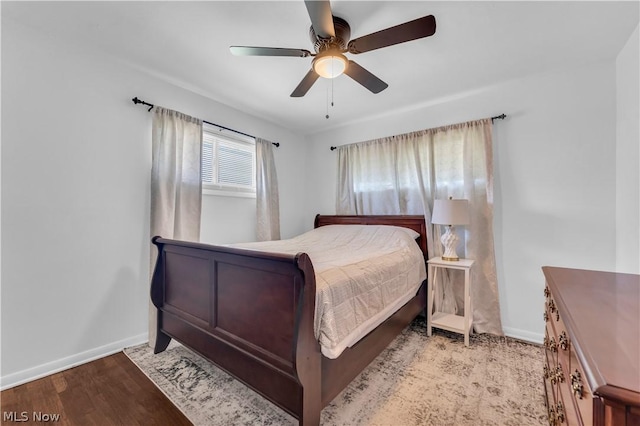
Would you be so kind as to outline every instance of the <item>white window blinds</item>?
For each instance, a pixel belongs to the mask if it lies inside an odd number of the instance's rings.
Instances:
[[[203,192],[215,195],[255,196],[256,180],[255,141],[250,138],[233,137],[219,134],[218,129],[208,126],[203,128],[202,165],[202,174]]]

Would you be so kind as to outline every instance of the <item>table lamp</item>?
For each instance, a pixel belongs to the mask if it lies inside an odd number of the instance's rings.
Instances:
[[[445,250],[442,259],[446,261],[458,261],[459,257],[457,256],[456,249],[459,239],[455,232],[453,225],[465,225],[469,223],[469,204],[467,199],[452,199],[451,197],[448,199],[435,200],[432,217],[432,224],[447,225],[446,233],[441,236],[441,241]]]

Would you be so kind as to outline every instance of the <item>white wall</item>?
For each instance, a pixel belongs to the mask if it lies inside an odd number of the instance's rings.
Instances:
[[[639,61],[640,44],[639,26],[635,30],[619,54],[616,61],[617,103],[616,107],[617,121],[616,158],[616,267],[618,271],[639,274],[640,270],[640,122],[640,87],[639,82],[640,70]]]
[[[283,236],[298,234],[312,218],[304,218],[297,208],[302,187],[303,164],[295,159],[304,157],[305,146],[298,135],[165,82],[78,45],[39,34],[4,19],[2,23],[2,229],[1,384],[3,388],[146,341],[149,270],[149,217],[150,133],[151,113],[130,101],[133,96],[281,143],[275,154],[280,181]],[[205,200],[203,231],[208,239],[254,239],[255,204],[238,205],[235,198],[211,197]]]
[[[596,63],[587,67],[533,76],[441,100],[416,109],[397,112],[309,137],[308,167],[310,179],[307,200],[308,212],[335,213],[336,155],[328,147],[497,115],[505,112],[507,120],[496,121],[494,129],[494,226],[502,322],[506,334],[534,341],[542,341],[544,324],[542,320],[544,279],[540,267],[546,265],[606,270],[615,268],[615,159],[616,114],[615,63]]]

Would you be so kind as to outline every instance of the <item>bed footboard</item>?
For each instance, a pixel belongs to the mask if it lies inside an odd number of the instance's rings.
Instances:
[[[158,248],[158,257],[152,279],[151,298],[158,311],[156,353],[165,350],[172,337],[197,352],[294,416],[303,424],[318,424],[321,408],[321,361],[320,348],[313,331],[313,317],[315,309],[315,276],[310,259],[306,254],[288,255],[253,251],[172,240],[154,237],[152,241]]]

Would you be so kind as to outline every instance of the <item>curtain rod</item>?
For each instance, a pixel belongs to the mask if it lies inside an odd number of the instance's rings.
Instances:
[[[491,117],[492,122],[497,119],[505,119],[507,117],[506,114],[503,113],[503,114],[497,116]],[[332,151],[336,150],[338,148],[335,146],[331,146],[330,149]]]
[[[229,131],[246,136],[251,138],[256,139],[256,137],[227,127],[223,126],[204,120],[201,120],[205,123]],[[154,108],[154,105],[141,100],[137,97],[133,97],[132,102],[135,104],[140,104],[144,105],[149,106],[148,112]],[[280,142],[272,142],[272,144],[279,148]]]

